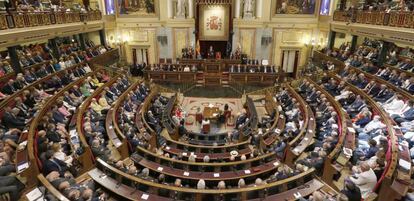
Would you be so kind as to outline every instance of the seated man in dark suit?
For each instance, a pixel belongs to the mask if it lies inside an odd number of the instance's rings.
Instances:
[[[107,161],[110,156],[111,152],[109,151],[111,150],[105,149],[105,147],[100,144],[100,140],[96,138],[92,141],[92,146],[91,148],[93,153],[95,157],[101,158],[102,160]]]
[[[19,200],[20,196],[20,191],[24,189],[24,185],[14,176],[0,176],[0,194],[2,194],[9,193],[10,197],[10,198],[12,201]]]
[[[365,101],[360,97],[362,96],[358,95],[357,96],[354,102],[350,105],[348,107],[346,111],[349,114],[353,117],[354,116],[361,111],[361,110],[365,105]]]
[[[412,66],[414,65],[409,62],[411,62],[410,59],[406,59],[405,61],[400,63],[399,66],[399,68],[403,70],[407,70],[411,71],[414,66]]]
[[[21,111],[17,108],[15,108],[11,109],[10,107],[6,107],[5,112],[2,119],[2,123],[5,127],[10,129],[12,128],[16,128],[20,130],[24,130],[26,124],[25,120],[17,116],[20,112]]]
[[[52,150],[48,150],[46,153],[46,161],[43,162],[43,174],[46,175],[50,173],[51,172],[55,171],[59,172],[59,175],[63,177],[65,174],[67,170],[67,166],[66,163],[58,159],[57,159],[53,156],[53,152]]]
[[[380,89],[380,88],[376,83],[376,82],[372,80],[372,81],[369,82],[364,89],[364,93],[365,92],[371,96],[375,96],[374,97],[379,93]]]
[[[14,86],[14,80],[10,79],[2,88],[2,93],[9,95],[10,95],[16,92],[17,90]]]
[[[374,100],[378,102],[384,102],[390,98],[395,94],[389,90],[386,86],[387,85],[382,84],[380,87],[380,89],[379,93],[375,96],[374,95]]]

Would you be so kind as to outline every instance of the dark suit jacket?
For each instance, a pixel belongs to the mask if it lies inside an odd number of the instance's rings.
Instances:
[[[2,124],[6,127],[10,129],[11,128],[17,128],[21,130],[23,130],[25,125],[25,121],[21,118],[19,118],[15,116],[8,112],[5,112],[2,119]]]
[[[5,94],[9,95],[13,94],[16,90],[16,89],[15,87],[8,84],[4,85],[2,88],[2,92]]]
[[[43,165],[43,171],[44,175],[46,175],[53,171],[56,171],[60,173],[60,176],[64,176],[64,174],[66,171],[67,167],[65,163],[66,162],[61,161],[57,159],[54,158],[50,160],[46,160]]]

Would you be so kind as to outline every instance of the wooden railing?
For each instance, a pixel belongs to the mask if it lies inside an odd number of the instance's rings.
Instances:
[[[351,12],[345,11],[340,11],[338,10],[334,12],[333,20],[335,21],[350,22],[354,22],[364,24],[378,25],[385,26],[399,27],[410,28],[414,28],[414,13],[405,11],[392,11],[388,13],[384,11],[366,11],[360,10],[354,11],[352,15]]]
[[[76,12],[25,12],[3,13],[0,14],[0,30],[18,28],[25,28],[30,27],[43,26],[57,24],[64,24],[71,23],[92,21],[101,20],[102,16],[100,11],[90,11],[86,13]]]

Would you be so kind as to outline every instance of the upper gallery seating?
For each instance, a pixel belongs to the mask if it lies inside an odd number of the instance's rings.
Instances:
[[[28,8],[30,9],[20,10],[16,12],[4,13],[0,13],[0,30],[19,28],[24,28],[40,26],[52,25],[59,24],[76,23],[101,20],[102,18],[101,12],[98,10],[84,11],[86,10],[80,11],[76,10],[68,11],[63,9],[63,10],[57,12],[49,11],[39,11]]]
[[[399,1],[389,1],[382,3],[378,3],[373,2],[364,4],[363,6],[357,7],[352,6],[348,8],[342,7],[335,11],[333,17],[334,21],[350,22],[357,23],[376,25],[398,27],[410,28],[414,28],[414,21],[411,16],[413,13],[413,5],[412,1],[404,1],[404,3],[400,3]]]

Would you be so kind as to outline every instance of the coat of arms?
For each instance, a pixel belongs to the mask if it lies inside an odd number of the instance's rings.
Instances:
[[[206,19],[206,26],[207,24],[206,29],[209,30],[216,30],[220,31],[222,28],[222,18],[221,18],[217,16],[211,16]]]

